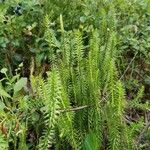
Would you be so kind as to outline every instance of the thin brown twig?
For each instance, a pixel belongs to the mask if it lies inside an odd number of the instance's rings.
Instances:
[[[138,53],[139,52],[135,53],[134,57],[133,57],[127,67],[122,75],[119,80],[122,80],[123,76],[124,77],[130,66],[136,57],[136,56]]]
[[[93,107],[94,107],[94,104],[90,104],[88,105],[78,106],[73,108],[63,109],[59,110],[60,113],[70,112],[75,111],[79,111],[86,108]],[[102,99],[106,100],[106,98],[104,96]],[[99,103],[101,103],[100,101]]]
[[[68,109],[63,110],[59,110],[60,113],[63,113],[68,112],[77,111],[87,108],[94,106],[95,105],[83,105],[85,106],[81,106]]]
[[[136,146],[139,146],[140,143],[145,133],[146,133],[150,126],[150,119],[143,128],[143,129],[137,138],[136,143],[135,141]]]
[[[148,122],[147,123],[144,127],[137,140],[138,144],[139,143],[147,130],[149,129],[150,125],[150,121]]]
[[[59,113],[63,113],[72,112],[83,110],[83,109],[92,107],[95,105],[85,105],[83,106],[76,107],[74,108],[66,109],[62,110],[64,109],[60,110],[59,109]],[[123,118],[125,122],[130,124],[131,122],[128,118],[127,120],[127,116],[123,117]]]

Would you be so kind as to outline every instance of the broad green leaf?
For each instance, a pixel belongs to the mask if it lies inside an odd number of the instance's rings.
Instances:
[[[19,80],[19,76],[21,75],[18,74],[14,76],[13,76],[11,80],[10,79],[10,83],[14,83],[18,78]]]
[[[6,74],[8,70],[7,68],[2,68],[0,72],[4,74]]]
[[[1,101],[0,102],[0,111],[1,111],[5,108],[5,104]]]
[[[85,16],[81,16],[83,17],[80,17],[80,20],[83,24],[86,20],[86,17]]]
[[[1,85],[0,86],[0,96],[11,98],[11,96],[5,91]]]
[[[1,117],[6,115],[6,113],[4,111],[5,105],[1,100],[0,102],[0,111]]]
[[[22,78],[18,80],[14,86],[14,93],[18,92],[19,91],[24,87],[26,86],[27,82],[27,78]]]

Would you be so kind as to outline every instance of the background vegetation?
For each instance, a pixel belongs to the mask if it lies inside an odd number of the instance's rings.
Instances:
[[[1,69],[0,74],[0,150],[46,150],[50,149],[61,150],[139,150],[150,150],[150,104],[149,106],[150,95],[150,0],[25,0],[0,0],[0,65]]]

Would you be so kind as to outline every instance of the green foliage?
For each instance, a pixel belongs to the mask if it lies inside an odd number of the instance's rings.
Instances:
[[[0,149],[28,150],[32,149],[45,150],[52,149],[61,150],[96,150],[100,149],[121,150],[126,150],[143,149],[139,147],[148,144],[149,130],[147,129],[148,133],[143,133],[141,141],[135,142],[149,120],[148,116],[150,109],[148,100],[149,96],[149,62],[149,38],[150,0],[137,0],[133,1],[123,0],[56,0],[6,0],[0,2],[0,63],[1,68],[0,77]],[[17,65],[20,68],[16,69]]]
[[[0,143],[0,149],[7,150],[8,148],[8,142],[7,142],[2,134],[0,134],[0,141],[1,145]]]

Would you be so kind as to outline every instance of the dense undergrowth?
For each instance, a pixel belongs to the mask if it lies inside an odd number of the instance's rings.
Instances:
[[[150,97],[150,6],[150,0],[25,0],[0,0],[0,65],[1,69],[0,76],[0,150],[46,150],[50,149],[61,150],[150,150],[150,107],[149,103]]]

